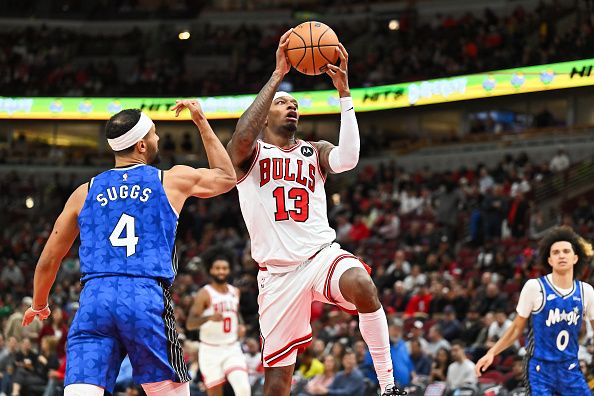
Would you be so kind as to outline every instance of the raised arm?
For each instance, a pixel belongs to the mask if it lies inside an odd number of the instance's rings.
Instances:
[[[494,357],[514,344],[514,343],[522,334],[528,319],[521,316],[517,315],[511,325],[504,334],[486,354],[477,362],[475,370],[478,377],[492,364]]]
[[[339,94],[341,110],[341,119],[339,137],[339,145],[335,146],[327,141],[321,141],[313,143],[319,153],[319,160],[323,172],[328,173],[340,173],[353,169],[357,164],[359,159],[360,143],[360,139],[358,125],[350,92],[348,81],[348,53],[342,44],[339,44],[339,56],[341,60],[339,68],[329,63],[327,72]]]
[[[229,156],[224,147],[212,129],[199,104],[196,100],[181,100],[172,108],[178,117],[182,110],[187,108],[190,112],[192,119],[198,130],[203,142],[210,168],[194,168],[182,165],[175,166],[170,170],[166,172],[163,183],[169,199],[174,208],[179,212],[187,198],[191,196],[206,198],[222,194],[232,189],[236,182],[236,175]]]
[[[40,256],[35,270],[34,279],[33,304],[25,313],[23,317],[22,325],[26,326],[30,324],[37,315],[42,320],[47,318],[51,312],[48,305],[49,294],[50,290],[53,285],[62,260],[72,247],[72,245],[79,233],[77,219],[86,197],[88,189],[88,182],[77,188],[72,194],[65,205],[64,209],[57,219],[51,234]]]
[[[291,67],[286,54],[286,50],[292,29],[281,35],[278,47],[276,51],[276,67],[272,75],[268,81],[258,94],[254,101],[242,115],[239,119],[231,139],[227,146],[227,150],[236,169],[240,178],[245,170],[246,165],[253,154],[256,140],[258,136],[264,128],[266,120],[274,95],[278,88],[284,77],[289,71]]]

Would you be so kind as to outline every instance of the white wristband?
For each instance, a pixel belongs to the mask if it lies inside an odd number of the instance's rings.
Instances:
[[[46,309],[49,308],[49,304],[46,304],[46,306],[39,310],[34,309],[32,305],[31,307],[31,310],[32,312],[37,314],[42,312]]]

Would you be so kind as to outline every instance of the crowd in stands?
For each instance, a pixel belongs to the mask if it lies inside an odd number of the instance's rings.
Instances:
[[[567,170],[571,163],[562,151],[548,163],[536,163],[525,155],[504,157],[497,166],[438,173],[426,171],[407,172],[390,162],[361,168],[356,177],[330,177],[329,186],[329,217],[341,245],[359,255],[373,270],[372,274],[388,317],[395,376],[400,384],[415,389],[429,389],[439,395],[447,389],[475,388],[490,383],[512,390],[522,385],[525,338],[503,354],[480,382],[474,374],[474,363],[503,333],[512,321],[519,292],[525,280],[548,272],[537,263],[537,240],[548,227],[532,198],[535,187]],[[69,326],[77,310],[80,291],[77,245],[65,259],[51,294],[52,317],[27,328],[19,327],[22,314],[30,304],[34,266],[59,211],[69,194],[82,180],[76,175],[65,177],[10,173],[0,175],[1,228],[0,233],[0,395],[59,395],[64,372],[64,344]],[[245,321],[246,335],[241,341],[248,363],[254,394],[261,392],[263,370],[260,359],[257,316],[257,265],[250,257],[249,240],[240,214],[236,190],[218,199],[189,201],[180,215],[176,245],[181,266],[172,291],[179,332],[192,378],[192,395],[204,394],[198,363],[198,333],[185,328],[186,317],[196,291],[209,280],[199,259],[202,252],[214,245],[226,246],[234,255],[232,282],[242,290],[241,313]],[[299,358],[293,388],[293,395],[340,394],[346,388],[354,396],[370,394],[377,386],[371,359],[358,331],[357,318],[321,302],[312,304],[313,343]],[[574,226],[586,239],[594,239],[594,212],[584,199],[557,222]],[[594,390],[592,332],[584,326],[580,349],[582,368]],[[132,395],[143,392],[132,384],[130,363],[125,360],[118,381],[117,393]],[[28,209],[24,201],[29,196],[36,204]],[[581,279],[593,281],[591,269]]]
[[[125,33],[106,31],[100,34],[69,27],[32,26],[7,28],[0,31],[0,85],[4,96],[203,96],[257,92],[272,72],[278,38],[291,26],[279,24],[267,25],[231,25],[203,23],[192,26],[190,40],[180,41],[174,25],[164,24],[148,29],[133,26]],[[543,2],[534,10],[519,6],[507,15],[498,15],[487,8],[481,16],[467,12],[461,16],[437,15],[431,20],[421,20],[413,8],[403,15],[398,30],[392,31],[387,28],[387,22],[366,18],[337,23],[332,26],[349,51],[350,83],[352,87],[358,87],[449,76],[521,66],[589,58],[594,50],[594,33],[582,3]],[[285,90],[332,89],[331,81],[327,76],[309,77],[293,71],[286,78]],[[209,66],[195,56],[220,57],[219,62]],[[576,20],[566,28],[558,28],[559,21],[565,17]]]

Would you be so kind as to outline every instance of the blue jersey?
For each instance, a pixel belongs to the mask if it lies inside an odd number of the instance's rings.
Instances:
[[[145,165],[135,165],[129,167],[112,169],[102,173],[91,179],[87,197],[78,219],[81,243],[79,251],[83,281],[102,276],[118,275],[153,278],[172,284],[177,268],[174,245],[178,216],[168,200],[162,184],[163,172],[156,168]]]
[[[543,293],[543,303],[540,309],[532,314],[532,332],[528,351],[530,356],[542,361],[559,362],[577,359],[579,346],[578,339],[583,317],[583,282],[575,281],[571,292],[565,295],[560,293],[545,275],[538,279]]]

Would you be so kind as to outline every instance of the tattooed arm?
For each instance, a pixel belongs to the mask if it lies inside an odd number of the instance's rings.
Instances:
[[[276,54],[276,68],[268,82],[260,91],[254,101],[242,115],[239,120],[233,135],[227,146],[227,150],[235,167],[238,179],[244,174],[251,158],[254,152],[255,144],[257,137],[264,128],[266,120],[274,95],[283,79],[285,74],[287,74],[291,67],[286,54],[286,50],[292,30],[288,30],[280,39]]]

